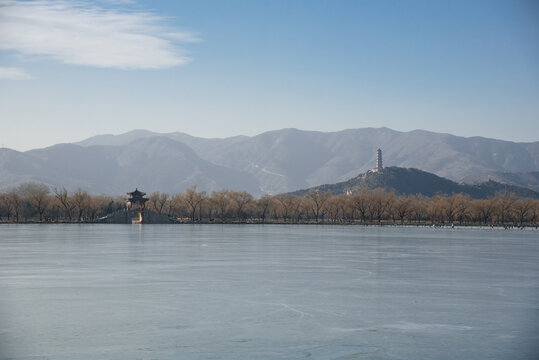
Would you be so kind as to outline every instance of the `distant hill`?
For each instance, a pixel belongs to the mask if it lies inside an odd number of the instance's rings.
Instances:
[[[60,144],[46,148],[20,152],[9,149],[0,149],[0,192],[27,181],[43,182],[52,186],[64,186],[69,189],[83,188],[93,193],[121,194],[135,186],[148,191],[180,192],[195,184],[202,190],[210,191],[224,187],[249,191],[256,196],[265,193],[273,194],[347,180],[374,167],[376,148],[383,149],[384,165],[421,169],[455,181],[477,173],[539,171],[539,142],[521,143],[475,137],[468,138],[419,130],[407,132],[400,132],[385,128],[365,128],[330,132],[305,131],[294,129],[285,129],[267,132],[254,136],[242,136],[209,139],[196,137],[180,132],[163,134],[142,130],[136,130],[120,135],[99,135],[74,144]]]
[[[330,192],[333,194],[342,194],[349,191],[368,190],[372,190],[378,188],[382,188],[389,192],[392,191],[399,195],[412,195],[419,194],[427,196],[433,196],[439,194],[443,194],[448,195],[460,193],[466,194],[474,198],[486,198],[502,192],[514,193],[518,197],[527,197],[539,199],[539,193],[532,190],[511,185],[497,183],[493,181],[489,181],[481,184],[473,185],[460,184],[427,172],[412,168],[386,167],[380,171],[363,173],[358,176],[347,181],[334,184],[327,184],[307,189],[301,190],[291,193],[300,196],[304,196],[313,190],[317,190],[321,192]]]
[[[469,184],[477,184],[492,180],[493,181],[500,183],[518,186],[528,188],[533,190],[539,192],[539,171],[534,171],[532,172],[519,172],[515,173],[501,172],[497,172],[483,173],[470,175],[461,180],[463,182]]]

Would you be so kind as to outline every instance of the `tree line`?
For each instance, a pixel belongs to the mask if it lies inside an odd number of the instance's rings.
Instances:
[[[539,217],[539,201],[531,198],[517,198],[512,193],[502,193],[487,199],[473,199],[464,194],[441,195],[430,197],[418,195],[399,196],[380,188],[373,190],[363,190],[348,194],[333,195],[327,192],[310,191],[305,197],[290,194],[264,195],[257,199],[247,192],[222,189],[208,193],[193,186],[182,193],[170,194],[159,192],[150,193],[145,209],[167,215],[172,221],[196,223],[308,223],[341,224],[460,225],[537,226]],[[26,183],[8,192],[0,193],[0,222],[96,222],[110,214],[125,210],[126,198],[100,195],[91,195],[80,189],[70,193],[64,188],[51,188],[44,184]]]

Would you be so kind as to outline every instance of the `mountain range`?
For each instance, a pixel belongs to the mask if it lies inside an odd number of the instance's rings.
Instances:
[[[22,152],[4,148],[0,150],[0,190],[5,190],[27,181],[43,182],[53,187],[65,187],[69,190],[81,188],[93,193],[117,195],[137,187],[149,192],[158,191],[173,193],[183,191],[196,183],[199,189],[209,191],[224,188],[249,191],[254,195],[288,192],[324,184],[346,181],[374,167],[377,147],[382,149],[384,165],[420,169],[456,181],[483,173],[539,172],[539,142],[520,143],[479,137],[463,137],[420,130],[401,132],[385,128],[363,128],[331,132],[304,131],[295,129],[285,129],[267,132],[254,136],[241,136],[211,139],[195,137],[179,132],[161,134],[143,130],[136,130],[120,135],[98,135],[76,143],[55,145],[50,147]]]

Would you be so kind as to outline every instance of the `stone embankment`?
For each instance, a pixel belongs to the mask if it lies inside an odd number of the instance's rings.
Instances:
[[[99,223],[124,224],[131,224],[139,220],[139,211],[127,210],[122,210],[108,215],[98,220]],[[172,222],[167,215],[158,213],[150,210],[144,210],[142,213],[142,224],[167,224]]]

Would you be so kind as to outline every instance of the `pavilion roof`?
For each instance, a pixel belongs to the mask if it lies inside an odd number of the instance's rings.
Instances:
[[[137,187],[134,192],[128,192],[127,195],[129,195],[133,198],[138,198],[142,197],[147,194],[144,192],[139,191]]]

